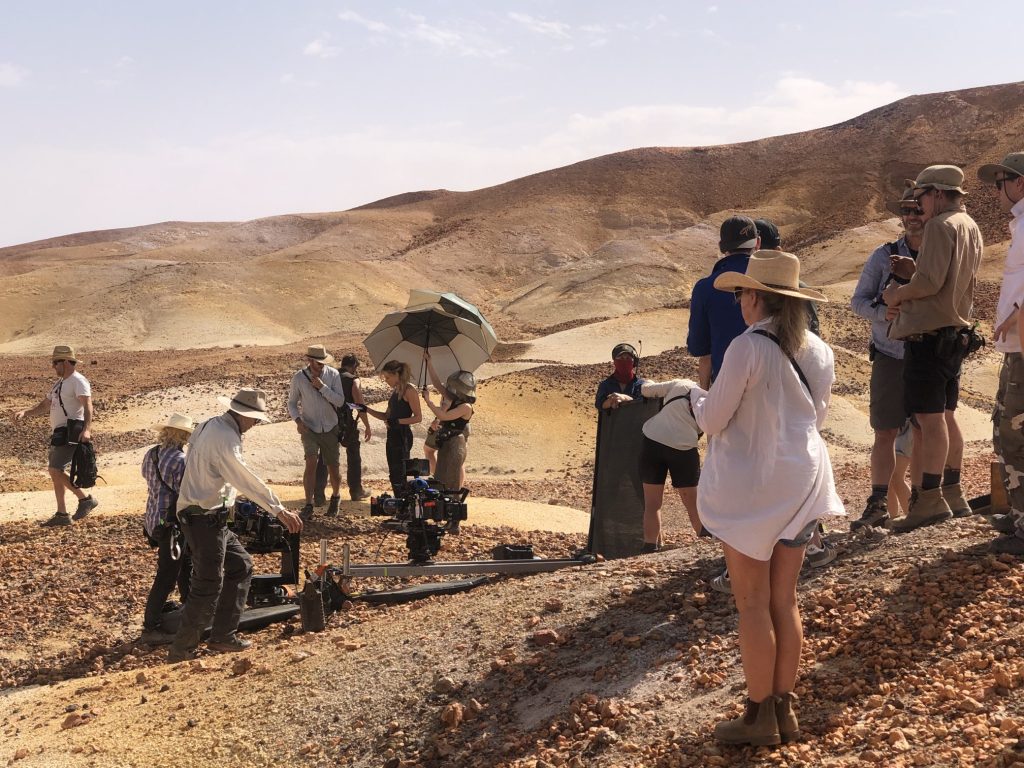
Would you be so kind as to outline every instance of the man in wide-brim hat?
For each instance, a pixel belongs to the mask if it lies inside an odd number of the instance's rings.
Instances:
[[[1006,489],[1010,507],[1009,514],[993,518],[993,525],[1004,535],[993,542],[992,551],[1020,555],[1024,554],[1024,436],[1019,425],[1024,413],[1024,401],[1017,392],[1024,378],[1024,360],[1022,356],[1021,329],[1024,313],[1019,312],[1024,300],[1024,152],[1010,152],[1000,162],[983,165],[978,169],[978,179],[992,186],[1001,210],[1010,216],[1011,243],[1005,261],[995,319],[995,348],[1004,355],[1000,375],[993,418],[995,424],[993,433],[994,451],[1002,463],[1001,475]]]
[[[954,165],[935,165],[925,168],[914,182],[913,199],[921,206],[925,223],[915,273],[905,285],[891,284],[882,294],[890,324],[888,338],[904,340],[904,379],[906,412],[912,416],[915,451],[912,473],[913,487],[908,515],[891,523],[892,530],[903,532],[949,519],[954,513],[965,514],[970,510],[960,485],[962,449],[957,456],[949,447],[963,444],[954,412],[958,404],[960,371],[963,360],[962,330],[971,325],[976,275],[982,257],[983,243],[981,232],[964,207],[963,171]]]
[[[340,461],[338,408],[345,406],[345,395],[340,374],[331,364],[335,361],[321,343],[307,347],[305,366],[293,375],[288,398],[288,411],[296,426],[303,448],[305,466],[303,476],[305,503],[300,516],[305,520],[311,520],[314,510],[318,456],[327,469],[332,489],[332,495],[326,514],[330,516],[337,514],[340,500]]]
[[[58,377],[44,398],[33,407],[16,413],[15,420],[19,421],[27,417],[37,416],[49,411],[51,434],[48,456],[48,470],[55,494],[57,509],[54,515],[42,524],[46,526],[67,526],[87,516],[98,504],[93,496],[74,486],[67,471],[79,444],[90,442],[93,417],[93,407],[90,382],[76,370],[77,357],[74,349],[68,345],[56,345],[51,356],[51,364]],[[65,497],[68,489],[78,498],[78,505],[73,517],[67,511]]]
[[[189,439],[189,457],[181,483],[177,505],[177,518],[193,558],[193,570],[189,598],[186,602],[180,627],[170,650],[169,661],[181,661],[193,657],[205,629],[212,626],[207,646],[210,650],[228,652],[244,650],[252,643],[237,636],[238,624],[245,605],[252,574],[252,559],[234,533],[227,528],[227,521],[237,491],[275,516],[292,533],[300,531],[303,523],[297,514],[284,507],[274,493],[242,460],[242,435],[258,423],[268,423],[266,395],[262,390],[243,388],[233,398],[219,397],[218,402],[227,407],[227,411],[198,425]]]

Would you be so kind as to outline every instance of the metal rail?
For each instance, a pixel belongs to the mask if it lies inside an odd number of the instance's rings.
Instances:
[[[342,578],[361,577],[395,577],[466,574],[521,574],[549,572],[568,567],[586,565],[584,561],[577,559],[539,559],[464,561],[442,561],[424,564],[408,563],[394,563],[352,564],[350,558],[350,544],[343,544]]]

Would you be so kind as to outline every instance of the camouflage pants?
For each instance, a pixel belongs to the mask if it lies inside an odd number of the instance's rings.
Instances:
[[[1024,356],[1020,353],[1006,353],[1002,364],[994,414],[993,445],[995,453],[1003,465],[1003,480],[1006,487],[1012,514],[1017,517],[1019,532],[1024,524]]]

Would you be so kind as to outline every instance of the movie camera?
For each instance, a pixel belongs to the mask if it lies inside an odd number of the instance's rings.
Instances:
[[[276,516],[245,497],[236,498],[227,527],[235,534],[250,553],[261,554],[281,552],[281,574],[253,575],[247,602],[254,607],[283,604],[288,599],[284,585],[297,583],[299,560],[299,545],[300,533],[292,534],[277,520]]]
[[[467,506],[465,502],[469,490],[453,491],[443,488],[439,482],[429,476],[429,463],[424,459],[408,459],[405,463],[405,474],[410,480],[393,496],[386,493],[370,500],[370,515],[392,518],[383,522],[386,529],[407,533],[406,544],[411,562],[428,563],[439,550],[443,536],[459,522],[467,519]]]

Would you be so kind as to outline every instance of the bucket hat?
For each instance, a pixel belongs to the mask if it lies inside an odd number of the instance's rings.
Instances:
[[[810,288],[801,288],[799,276],[800,269],[799,260],[795,255],[786,252],[760,250],[750,256],[746,273],[734,272],[724,272],[715,279],[714,288],[727,291],[743,288],[775,293],[800,299],[827,302],[827,296]]]
[[[445,387],[448,391],[463,400],[472,403],[476,398],[475,394],[476,388],[475,376],[469,371],[460,370],[456,373],[451,374],[446,380]]]
[[[194,425],[192,421],[189,417],[176,413],[172,413],[165,423],[154,424],[152,429],[158,431],[166,428],[175,429],[185,432],[190,433],[194,430]]]
[[[77,363],[77,359],[73,347],[65,345],[58,345],[54,347],[51,358],[51,362],[64,361],[69,361],[73,363]]]
[[[227,407],[229,411],[265,422],[270,422],[270,418],[266,414],[266,395],[264,391],[256,389],[241,388],[233,398],[222,396],[217,398],[218,403]]]
[[[980,167],[977,172],[977,176],[983,182],[987,184],[995,184],[996,178],[1000,173],[1018,176],[1024,176],[1024,152],[1014,152],[1006,155],[1000,164],[987,164]]]
[[[913,182],[915,190],[920,190],[932,188],[947,191],[955,191],[961,194],[967,194],[962,187],[964,176],[963,171],[955,165],[933,165],[924,169]]]

